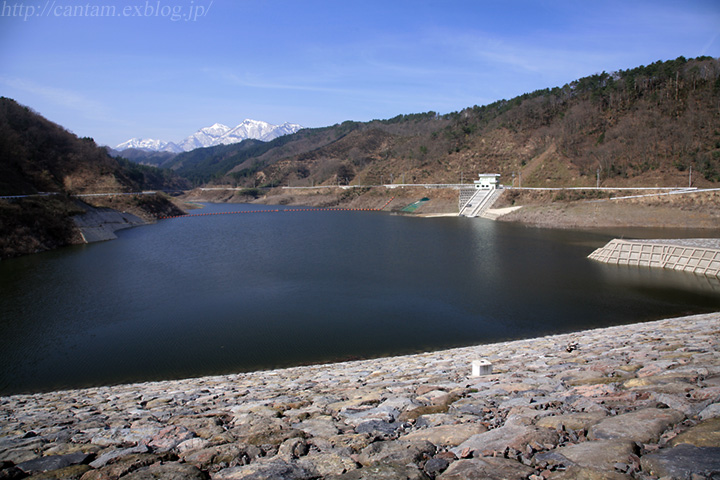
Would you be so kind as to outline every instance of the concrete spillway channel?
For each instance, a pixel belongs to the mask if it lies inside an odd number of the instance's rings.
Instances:
[[[588,258],[610,264],[654,267],[689,272],[697,274],[720,278],[720,239],[710,238],[695,239],[632,240],[614,239],[606,245],[590,254]]]

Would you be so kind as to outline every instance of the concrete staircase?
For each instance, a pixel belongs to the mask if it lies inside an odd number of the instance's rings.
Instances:
[[[493,191],[491,198],[488,199],[479,215],[481,218],[485,218],[489,219],[494,220],[505,213],[492,213],[489,211],[500,197],[504,194],[505,190],[497,189]]]
[[[503,192],[502,189],[485,190],[479,189],[467,200],[460,208],[459,216],[473,217],[484,216],[485,211],[491,207]],[[461,191],[461,202],[463,197]]]

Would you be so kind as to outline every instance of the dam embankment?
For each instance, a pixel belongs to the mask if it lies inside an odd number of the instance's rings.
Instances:
[[[431,479],[502,478],[506,479],[633,478],[713,478],[720,469],[720,312],[413,355],[174,381],[111,386],[0,398],[0,478],[80,478],[84,480],[118,478],[233,479],[350,479],[395,478]],[[472,376],[472,360],[485,360],[492,364],[491,374]]]

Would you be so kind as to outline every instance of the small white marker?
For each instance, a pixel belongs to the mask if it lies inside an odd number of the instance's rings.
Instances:
[[[472,363],[472,377],[476,377],[484,375],[488,375],[492,373],[492,365],[489,361],[485,360],[473,360]]]

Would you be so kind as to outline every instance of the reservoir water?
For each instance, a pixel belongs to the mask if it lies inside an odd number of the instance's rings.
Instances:
[[[678,272],[611,266],[590,261],[585,256],[617,234],[531,228],[479,219],[449,217],[427,219],[395,216],[379,212],[283,212],[284,207],[209,204],[202,213],[277,209],[281,211],[178,218],[119,232],[119,240],[73,247],[0,262],[0,394],[5,394],[186,377],[417,352],[655,319],[720,309],[720,285],[706,278]],[[697,232],[625,231],[626,237],[697,236]],[[705,236],[717,236],[718,232],[703,232]]]

